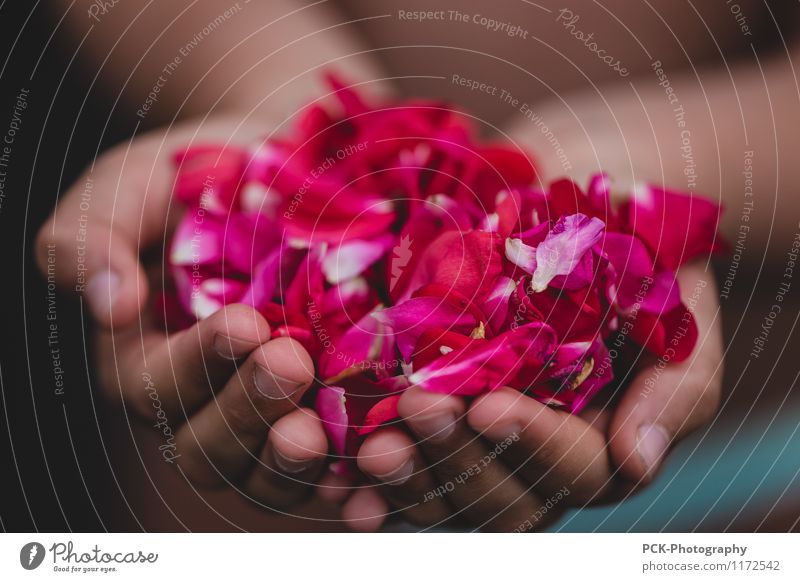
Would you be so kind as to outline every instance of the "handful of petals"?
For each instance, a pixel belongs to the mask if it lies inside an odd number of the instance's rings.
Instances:
[[[607,176],[595,175],[585,190],[566,178],[541,189],[530,156],[511,145],[484,143],[475,137],[467,117],[443,103],[410,101],[373,106],[332,77],[335,107],[308,106],[288,136],[268,140],[250,149],[211,144],[191,147],[176,154],[175,197],[188,208],[174,235],[169,259],[173,286],[163,294],[162,310],[168,327],[184,327],[232,302],[250,305],[268,320],[274,337],[291,336],[307,349],[317,365],[313,402],[326,427],[334,455],[353,460],[364,435],[396,417],[399,394],[411,384],[433,391],[472,396],[505,386],[527,392],[541,401],[577,413],[613,378],[615,369],[641,351],[677,362],[689,356],[697,340],[697,329],[690,309],[681,302],[675,271],[682,263],[720,250],[722,243],[716,232],[721,208],[702,198],[642,184],[622,206],[612,208]],[[337,463],[341,471],[355,471],[354,462]]]

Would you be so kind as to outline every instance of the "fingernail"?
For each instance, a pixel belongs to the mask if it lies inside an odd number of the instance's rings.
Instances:
[[[111,310],[117,298],[119,286],[119,277],[111,271],[107,270],[98,273],[93,276],[87,284],[85,293],[91,310],[96,319],[104,319],[108,318]]]
[[[238,359],[247,355],[260,345],[256,342],[241,339],[217,333],[214,338],[213,345],[214,349],[220,357],[230,360]]]
[[[256,365],[254,375],[255,386],[262,394],[268,398],[278,400],[289,398],[294,394],[303,386],[303,382],[297,382],[274,374],[260,365]]]
[[[374,477],[386,484],[393,485],[400,485],[408,481],[413,473],[414,467],[413,457],[409,459],[393,470],[387,473],[379,475],[375,474]]]
[[[406,420],[414,431],[420,438],[424,438],[434,442],[440,441],[446,439],[454,431],[456,418],[454,413],[450,412],[440,412],[411,417]]]
[[[318,460],[317,458],[307,459],[295,459],[287,457],[280,453],[277,449],[273,449],[273,457],[276,464],[284,473],[293,474],[301,472],[313,466]]]
[[[637,451],[648,469],[648,473],[655,471],[661,463],[664,455],[668,448],[670,439],[669,435],[665,429],[659,425],[643,425],[639,427],[637,435]]]

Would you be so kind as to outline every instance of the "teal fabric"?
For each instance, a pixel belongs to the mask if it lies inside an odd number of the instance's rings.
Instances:
[[[739,422],[722,425],[718,422],[710,429],[693,436],[679,445],[670,457],[658,479],[640,494],[618,504],[571,511],[549,531],[575,532],[722,531],[733,522],[743,518],[757,525],[767,515],[775,516],[791,499],[796,510],[800,497],[800,408],[784,407],[773,416],[749,417]]]

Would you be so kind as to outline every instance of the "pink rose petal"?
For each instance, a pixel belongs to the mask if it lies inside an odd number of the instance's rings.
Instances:
[[[536,269],[533,275],[531,283],[534,292],[540,292],[547,288],[552,279],[559,275],[569,275],[578,265],[583,257],[600,239],[605,226],[603,222],[596,218],[589,218],[580,214],[576,214],[560,218],[556,224],[544,240],[536,249]]]

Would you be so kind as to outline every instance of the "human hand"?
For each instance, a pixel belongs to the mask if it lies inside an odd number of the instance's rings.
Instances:
[[[270,339],[269,325],[255,310],[243,305],[231,305],[182,332],[167,334],[159,324],[150,300],[161,287],[164,248],[174,222],[170,203],[174,170],[170,159],[175,148],[206,140],[251,143],[263,126],[231,117],[187,123],[140,137],[99,157],[65,196],[41,230],[37,240],[37,258],[43,273],[51,272],[62,289],[81,292],[98,324],[96,365],[99,380],[106,394],[152,424],[165,437],[161,454],[195,485],[236,487],[245,496],[267,508],[282,508],[304,499],[321,472],[328,444],[315,412],[298,407],[300,399],[313,380],[314,364],[300,344],[288,338]]]
[[[399,410],[411,433],[398,426],[380,428],[363,443],[358,460],[360,468],[378,483],[374,489],[360,489],[345,503],[344,514],[352,528],[364,530],[377,529],[390,511],[400,513],[411,522],[424,527],[457,525],[492,531],[528,531],[548,526],[569,506],[583,506],[621,499],[651,482],[669,450],[692,431],[711,420],[718,408],[721,386],[722,342],[715,285],[703,266],[695,263],[682,268],[678,275],[684,302],[693,308],[700,334],[693,354],[682,363],[657,362],[638,369],[614,403],[595,404],[577,416],[544,405],[512,389],[502,389],[478,398],[470,404],[458,397],[425,392],[412,387],[400,399]]]

